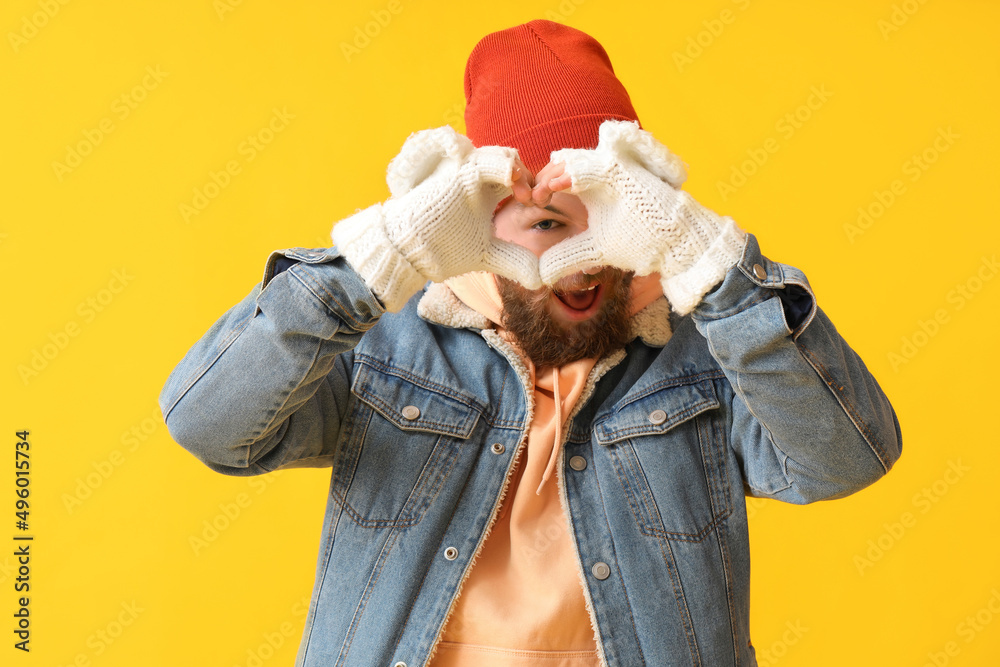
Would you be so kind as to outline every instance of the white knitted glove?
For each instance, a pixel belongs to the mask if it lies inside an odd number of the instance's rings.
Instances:
[[[568,192],[578,195],[588,210],[588,229],[552,247],[540,259],[540,273],[544,283],[553,284],[560,278],[591,265],[610,265],[644,275],[655,272],[660,274],[664,293],[674,310],[682,315],[690,312],[740,258],[745,244],[746,234],[728,217],[722,217],[700,204],[679,187],[687,177],[685,166],[680,159],[635,122],[607,120],[600,126],[598,147],[594,149],[564,149],[552,152],[550,163],[562,162],[573,183]]]
[[[517,153],[515,149],[492,146],[476,148],[468,138],[445,126],[415,133],[406,140],[399,154],[389,164],[387,176],[391,197],[383,203],[371,206],[337,223],[331,234],[334,244],[389,311],[398,311],[428,280],[439,282],[451,277],[478,270],[496,273],[515,280],[531,289],[541,287],[536,256],[525,248],[493,238],[492,217],[496,204],[510,192],[512,170]]]

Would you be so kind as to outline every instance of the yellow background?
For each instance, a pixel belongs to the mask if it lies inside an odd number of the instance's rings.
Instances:
[[[998,3],[980,0],[610,2],[606,0],[476,3],[389,1],[267,3],[260,0],[145,3],[99,0],[10,0],[0,10],[1,133],[0,262],[4,273],[0,480],[0,660],[3,665],[207,666],[292,665],[312,584],[329,471],[307,469],[248,479],[215,475],[170,439],[155,401],[168,373],[211,323],[259,282],[267,253],[278,247],[327,245],[332,222],[386,197],[385,166],[412,131],[461,121],[464,58],[483,34],[537,17],[557,19],[591,33],[604,44],[646,127],[690,164],[689,192],[756,235],[766,256],[804,269],[823,307],[879,380],[901,419],[905,445],[901,461],[883,481],[847,499],[801,507],[751,501],[752,635],[762,665],[994,665],[1000,662],[1000,523],[997,517],[996,349],[1000,282],[991,263],[998,249]],[[31,654],[13,649],[14,431],[30,428],[32,472]],[[196,216],[181,213],[232,160],[238,170]],[[859,206],[877,211],[879,196],[889,205],[866,228],[856,227]],[[206,521],[223,525],[236,506],[240,514],[203,546]],[[71,149],[84,153],[74,169],[60,169]],[[247,136],[270,140],[251,159]],[[724,191],[735,170],[747,178],[735,191]],[[764,164],[744,163],[767,145]],[[276,109],[287,119],[268,135]]]

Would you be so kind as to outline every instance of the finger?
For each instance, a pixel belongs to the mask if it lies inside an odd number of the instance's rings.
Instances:
[[[537,184],[541,182],[550,180],[551,178],[559,176],[565,172],[565,162],[553,162],[549,161],[535,176],[535,183]]]
[[[538,258],[530,251],[523,247],[510,242],[494,238],[488,247],[483,262],[485,270],[515,280],[528,289],[537,289],[542,286],[538,268]]]
[[[602,253],[598,250],[591,230],[587,230],[560,242],[548,249],[539,260],[539,271],[542,282],[548,285],[553,285],[565,276],[587,269],[596,265],[600,266],[606,264]]]
[[[554,192],[566,190],[572,188],[572,177],[568,174],[563,174],[548,181],[548,188]]]
[[[533,178],[530,171],[523,164],[518,157],[515,161],[511,178],[512,182],[512,191],[515,200],[525,205],[532,205],[532,200],[531,195],[533,183]]]
[[[535,206],[543,207],[548,205],[551,201],[552,195],[556,192],[568,190],[572,188],[572,179],[567,173],[556,178],[553,178],[538,184],[532,189],[531,194],[532,201]]]
[[[563,179],[567,176],[564,172],[564,165],[561,163],[556,164],[550,163],[540,171],[535,180],[535,186],[532,191],[532,198],[536,206],[545,206],[550,203],[553,192],[568,187],[561,184],[559,179]]]
[[[515,154],[514,161],[514,170],[516,178],[521,179],[530,187],[534,185],[534,176],[529,168],[528,169],[519,156]]]

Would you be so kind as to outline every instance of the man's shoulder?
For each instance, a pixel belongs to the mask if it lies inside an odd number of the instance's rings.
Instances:
[[[671,313],[669,320],[671,332],[668,340],[663,346],[654,346],[641,339],[630,347],[631,355],[636,363],[648,363],[651,372],[664,377],[682,377],[721,373],[721,369],[709,348],[708,344],[689,315],[681,316]]]
[[[412,297],[400,311],[384,313],[377,324],[367,331],[356,349],[356,353],[377,357],[383,356],[393,358],[405,365],[418,364],[417,360],[473,352],[480,344],[485,351],[488,347],[479,330],[491,326],[486,318],[459,301],[447,287],[441,284],[429,283],[424,289]]]

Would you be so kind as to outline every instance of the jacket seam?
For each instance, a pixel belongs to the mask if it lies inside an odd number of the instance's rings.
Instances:
[[[397,634],[395,643],[393,647],[393,655],[397,652],[401,641],[407,627],[418,597],[424,589],[424,585],[433,564],[433,562],[425,568],[419,584],[416,589],[417,593],[411,597],[409,606],[406,616],[400,625],[400,629]],[[448,536],[447,530],[443,530],[437,546],[434,552],[436,554],[441,552],[441,548]],[[456,600],[457,598],[457,590],[456,592]]]
[[[711,463],[708,473],[710,480],[710,497],[714,498],[717,492],[722,494],[720,501],[725,506],[724,519],[717,524],[715,532],[718,542],[718,547],[722,558],[731,635],[733,644],[735,667],[739,667],[741,661],[738,646],[739,641],[736,629],[735,607],[731,566],[728,549],[728,533],[725,529],[732,512],[732,506],[728,471],[725,455],[718,451],[714,444],[718,442],[725,442],[724,433],[717,433],[718,425],[715,420],[698,419],[698,432],[699,442],[703,452],[703,459]]]
[[[730,382],[734,390],[732,402],[741,401],[749,413],[767,436],[769,442],[775,451],[779,452],[784,458],[780,461],[781,472],[786,485],[772,491],[768,491],[752,485],[748,479],[748,486],[768,497],[773,497],[777,492],[791,487],[792,483],[788,476],[787,467],[787,455],[775,442],[771,431],[755,412],[752,406],[743,399],[744,391],[740,382],[740,374],[738,370],[733,371],[735,382]],[[705,338],[710,352],[715,359],[719,357],[712,340],[710,330],[706,329]]]
[[[715,314],[709,315],[699,312],[698,319],[708,322],[725,319],[746,311],[755,306],[772,298],[778,298],[774,293],[775,289],[780,289],[780,286],[766,286],[760,285],[751,280],[751,283],[757,288],[754,295],[744,301],[732,305],[721,312]],[[762,293],[756,293],[758,289]]]
[[[717,440],[713,428],[714,420],[696,419],[696,428],[699,440],[699,446],[702,452],[702,458],[706,465],[706,473],[708,477],[710,502],[717,513],[723,516],[727,516],[731,513],[732,505],[729,488],[725,457],[719,455],[719,451],[713,445]]]
[[[679,574],[672,547],[669,540],[661,539],[658,544],[672,582],[674,590],[674,597],[681,619],[681,623],[694,667],[701,667],[700,650],[698,646],[694,626],[687,603],[686,596]],[[669,554],[669,556],[664,550],[665,545]]]
[[[323,304],[325,308],[338,316],[345,317],[351,321],[355,326],[355,330],[364,330],[369,328],[352,314],[351,309],[347,308],[338,300],[334,294],[296,265],[289,268],[287,272],[297,279],[305,288]],[[328,302],[317,291],[317,289],[323,292],[339,308],[339,312],[331,308]]]
[[[595,427],[601,427],[608,439],[604,441],[598,439],[599,443],[605,446],[613,444],[632,435],[662,435],[680,424],[708,409],[713,409],[719,407],[719,401],[713,397],[691,405],[674,415],[676,420],[655,426],[656,430],[649,430],[651,426],[639,425],[624,427],[614,431],[607,431],[602,428],[608,418],[603,419],[599,425],[595,423]]]
[[[240,444],[246,446],[246,459],[243,467],[249,467],[252,456],[252,448],[254,444],[259,442],[263,434],[267,432],[274,424],[274,420],[281,411],[287,404],[293,394],[301,387],[309,372],[315,365],[320,353],[320,346],[317,345],[310,361],[304,372],[294,387],[288,390],[282,401],[268,418],[268,420],[249,437],[249,440]],[[285,434],[283,434],[281,439],[270,448],[269,452],[279,445]],[[261,454],[259,449],[257,455]],[[288,417],[284,423],[287,423]]]
[[[355,356],[357,363],[364,364],[376,370],[401,378],[425,389],[455,400],[476,411],[484,418],[489,426],[497,428],[513,428],[521,431],[525,426],[524,420],[502,419],[468,397],[460,394],[455,393],[444,386],[408,372],[398,367],[385,364],[371,356],[362,353]],[[504,377],[504,383],[510,370],[509,366]]]
[[[633,635],[640,659],[640,664],[646,664],[638,631],[636,627],[634,616],[627,588],[623,579],[619,564],[617,550],[613,539],[609,539],[614,559],[616,575],[626,602],[629,620],[633,631]],[[614,534],[608,522],[607,515],[607,509],[604,504],[604,497],[598,476],[594,475],[593,479],[597,487],[598,496],[600,500],[603,520],[605,525],[606,533],[610,538]],[[581,568],[581,574],[586,577],[583,567],[583,559],[577,544],[577,558]],[[583,583],[587,589],[587,596],[590,601],[588,581],[585,579]],[[596,621],[596,606],[591,601]]]
[[[304,665],[311,645],[312,634],[316,619],[317,610],[328,571],[329,561],[334,547],[335,537],[343,509],[341,505],[335,518],[331,517],[331,524],[326,547],[319,565],[320,573],[316,583],[306,620],[306,626],[303,631],[303,636],[301,640],[302,654],[302,665]],[[295,667],[300,667],[298,660]]]
[[[357,631],[357,627],[375,587],[395,542],[398,538],[399,532],[394,529],[387,538],[380,552],[378,567],[372,572],[367,583],[366,588],[360,600],[347,630],[347,634],[336,662],[334,666],[343,664],[352,644]]]
[[[370,427],[374,410],[368,416],[361,434],[355,437],[352,442],[360,441],[357,454],[353,458],[353,464],[351,468],[351,478],[345,485],[343,480],[332,479],[330,492],[333,499],[342,511],[346,513],[352,522],[362,527],[407,527],[413,525],[399,519],[373,520],[363,518],[348,502],[346,493],[341,490],[341,485],[346,489],[351,489],[360,459],[360,450],[367,438],[367,434]],[[341,468],[334,468],[333,473],[334,479]],[[335,462],[343,464],[342,460]],[[346,453],[345,447],[341,451]]]
[[[485,412],[481,406],[466,395],[461,394],[421,376],[416,375],[396,366],[390,366],[367,354],[362,353],[354,355],[356,362],[367,365],[378,371],[401,378],[425,389],[430,390],[453,399],[481,413]]]
[[[888,472],[889,467],[886,462],[887,457],[881,445],[874,437],[870,426],[863,420],[851,401],[838,392],[843,390],[844,386],[833,382],[831,375],[820,361],[814,357],[805,345],[796,344],[803,356],[816,371],[827,385],[831,392],[866,443],[875,455],[883,469],[883,472]]]
[[[662,523],[662,519],[657,512],[657,516],[653,517],[651,507],[656,507],[655,502],[646,505],[645,513],[635,502],[633,495],[626,490],[634,486],[626,479],[622,479],[622,474],[619,470],[619,465],[614,465],[615,473],[623,487],[626,496],[641,533],[650,537],[660,538],[675,541],[696,543],[701,542],[722,522],[731,514],[732,508],[728,507],[722,512],[715,516],[703,527],[694,533],[677,531],[668,531]],[[614,449],[610,449],[609,453],[614,460],[619,461],[623,471],[625,465],[634,470],[632,462],[624,463]],[[651,527],[646,520],[640,517],[643,513],[650,514],[650,518],[658,518],[661,528]],[[642,489],[636,489],[636,494],[647,495],[646,490]],[[648,481],[645,486],[648,490]]]
[[[411,527],[419,521],[412,518],[400,519],[365,519],[352,508],[340,491],[333,491],[338,504],[348,515],[355,524],[359,526],[369,528],[374,527],[393,528],[397,528]]]
[[[415,522],[419,522],[439,494],[447,478],[450,474],[460,454],[456,441],[448,436],[439,436],[431,454],[432,459],[428,460],[418,479],[418,483],[411,493],[411,497],[416,496],[410,509]],[[404,511],[411,501],[409,497],[404,505]],[[442,451],[436,452],[440,446]],[[426,479],[424,473],[425,469],[427,472]]]
[[[651,491],[640,466],[638,472],[632,462],[636,456],[628,457],[619,456],[617,448],[610,450],[610,457],[619,464],[614,466],[614,468],[641,532],[647,535],[665,534],[666,530],[663,524],[655,503],[651,497]],[[630,472],[636,483],[632,484],[625,474]],[[660,527],[649,525],[655,521]],[[644,483],[640,486],[640,475]],[[628,491],[634,487],[634,494]],[[631,442],[625,444],[631,447]],[[645,518],[648,514],[649,521]]]
[[[255,315],[251,313],[230,330],[223,339],[211,359],[203,363],[190,374],[187,382],[176,398],[168,407],[164,415],[165,420],[180,401],[205,373],[221,356],[232,344],[247,327]]]
[[[474,430],[476,419],[471,424],[467,429],[462,430],[454,424],[426,419],[413,420],[412,426],[404,426],[398,423],[389,415],[394,414],[393,406],[385,402],[375,394],[366,391],[363,393],[355,392],[359,399],[377,409],[381,407],[380,413],[387,420],[401,430],[405,431],[421,431],[420,425],[431,427],[439,427],[444,433],[437,431],[431,431],[443,435],[451,435],[465,439],[469,437]]]
[[[735,667],[739,667],[741,663],[739,647],[740,640],[736,625],[736,621],[735,602],[733,596],[732,567],[728,549],[727,536],[727,531],[720,529],[717,533],[719,550],[724,564],[725,583],[729,618]],[[725,524],[719,524],[720,528],[724,528]]]
[[[715,369],[697,373],[693,375],[686,375],[662,380],[651,385],[641,392],[634,395],[630,395],[628,401],[615,406],[612,412],[617,413],[629,405],[654,393],[670,388],[685,386],[690,386],[700,384],[708,380],[712,380],[725,377],[724,372],[720,369]]]

